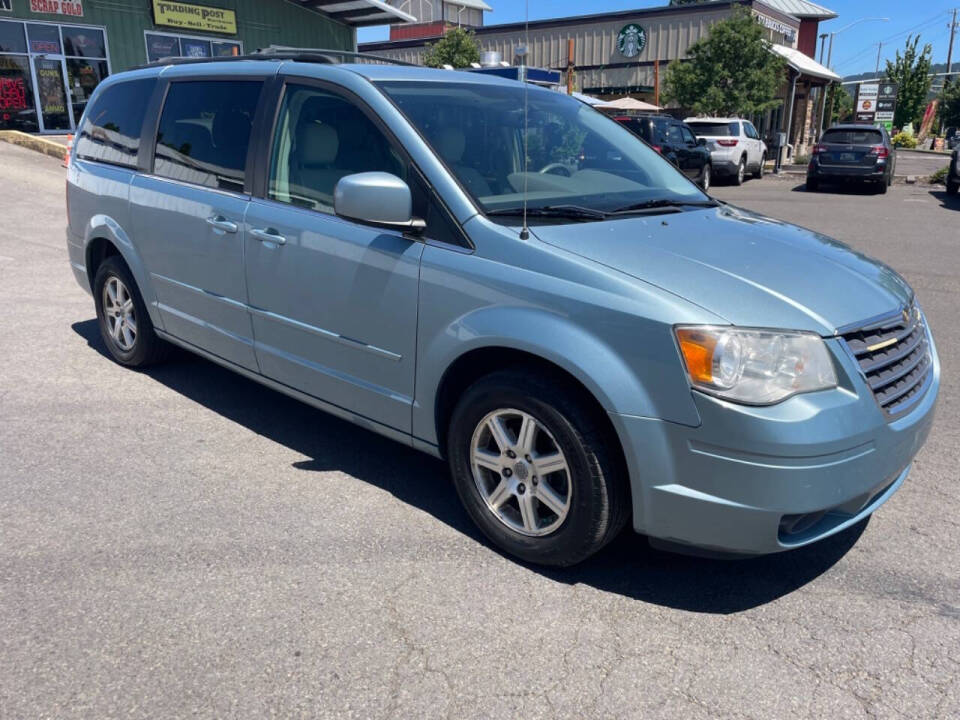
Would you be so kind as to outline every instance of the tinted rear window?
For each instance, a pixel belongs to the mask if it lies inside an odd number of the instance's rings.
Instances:
[[[126,167],[136,167],[140,141],[140,135],[145,113],[155,85],[155,79],[142,79],[112,85],[97,96],[87,109],[76,139],[76,154],[78,158],[103,162]]]
[[[262,85],[261,81],[192,81],[172,83],[167,94],[159,125],[155,155],[155,174],[195,184],[235,191],[243,191],[246,160],[253,118]]]
[[[883,144],[883,137],[880,131],[869,129],[838,129],[836,130],[827,130],[824,134],[821,142],[825,144],[868,145],[874,145]]]
[[[688,126],[699,136],[740,136],[739,122],[721,123],[695,122],[687,122]]]

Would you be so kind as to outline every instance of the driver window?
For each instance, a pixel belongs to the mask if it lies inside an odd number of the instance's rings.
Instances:
[[[356,173],[374,171],[387,172],[406,180],[406,167],[400,156],[376,125],[355,105],[342,97],[308,86],[290,84],[286,87],[278,118],[271,156],[268,196],[274,200],[332,213],[334,188],[342,177]]]
[[[691,132],[687,128],[681,127],[681,131],[683,138],[684,142],[689,145],[696,145],[696,140]]]

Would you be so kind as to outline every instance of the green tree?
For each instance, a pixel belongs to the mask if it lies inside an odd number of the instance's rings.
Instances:
[[[918,51],[919,36],[908,36],[902,55],[898,49],[894,62],[887,60],[886,75],[889,80],[898,84],[897,104],[893,123],[895,127],[901,128],[912,121],[917,127],[921,122],[932,80],[930,76],[932,47],[928,42]]]
[[[473,63],[480,62],[480,49],[472,31],[460,27],[449,30],[439,41],[428,45],[423,60],[425,66],[437,68],[449,65],[455,68],[469,67]]]
[[[776,97],[784,78],[785,60],[770,50],[761,27],[755,20],[749,10],[739,9],[729,18],[714,24],[708,36],[691,46],[689,50],[689,59],[674,61],[667,69],[664,80],[664,97],[696,113],[724,115],[750,115],[777,106],[781,101]]]
[[[832,124],[846,120],[852,116],[853,112],[853,98],[850,94],[839,82],[831,83],[829,88],[827,112],[826,115],[826,128]]]
[[[941,121],[944,127],[956,127],[960,126],[960,79],[955,79],[946,85],[940,96],[941,103],[940,110]]]

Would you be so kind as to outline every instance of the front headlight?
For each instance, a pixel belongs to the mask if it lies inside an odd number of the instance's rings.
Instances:
[[[674,329],[690,380],[694,387],[735,402],[762,405],[777,403],[795,394],[831,388],[837,385],[836,373],[826,346],[820,336],[810,333],[751,330],[720,326],[687,326]]]

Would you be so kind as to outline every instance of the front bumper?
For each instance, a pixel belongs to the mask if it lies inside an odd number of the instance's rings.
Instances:
[[[940,365],[933,345],[933,381],[913,411],[889,423],[847,355],[838,351],[840,340],[831,340],[836,358],[848,378],[857,378],[853,386],[795,396],[777,405],[765,407],[742,406],[693,392],[702,423],[697,428],[636,416],[611,415],[625,447],[633,494],[634,526],[637,531],[663,541],[717,552],[749,555],[777,552],[808,544],[838,532],[869,515],[895,492],[906,477],[912,461],[930,433],[939,386]]]

